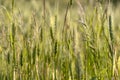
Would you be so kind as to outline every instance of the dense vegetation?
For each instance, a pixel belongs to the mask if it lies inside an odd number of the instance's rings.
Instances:
[[[114,6],[114,3],[109,2],[109,0],[105,2],[102,0],[97,0],[95,1],[91,0],[88,2],[85,0],[45,0],[0,0],[0,64],[1,62],[0,69],[0,80],[119,80],[120,78],[120,56],[119,58],[120,52],[120,21],[119,17],[120,9],[119,5]]]

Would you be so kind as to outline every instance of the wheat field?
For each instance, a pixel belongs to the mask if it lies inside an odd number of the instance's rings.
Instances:
[[[120,80],[120,31],[120,7],[119,3],[114,3],[118,0],[113,0],[113,2],[109,0],[103,1],[105,0],[0,0],[0,80]]]

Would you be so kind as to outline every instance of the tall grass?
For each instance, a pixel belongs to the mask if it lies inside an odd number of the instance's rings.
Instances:
[[[53,1],[41,0],[32,0],[28,1],[20,0],[19,4],[16,0],[11,0],[11,4],[9,4],[5,1],[2,2],[2,5],[0,5],[0,40],[0,64],[1,62],[0,71],[0,80],[109,80],[113,79],[118,80],[120,79],[117,62],[119,59],[117,56],[119,52],[119,47],[115,44],[119,44],[119,39],[116,39],[117,35],[114,35],[120,32],[115,31],[113,22],[112,22],[115,15],[108,14],[109,9],[107,4],[101,4],[99,1],[95,2],[94,6],[86,4],[78,1],[70,0],[69,1],[65,0],[66,4],[59,0]]]

